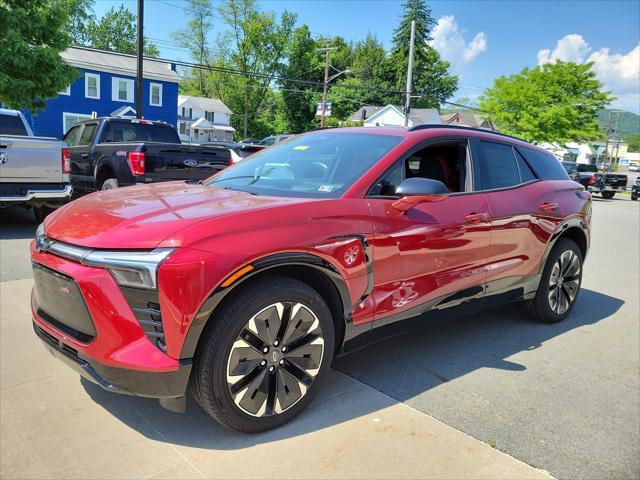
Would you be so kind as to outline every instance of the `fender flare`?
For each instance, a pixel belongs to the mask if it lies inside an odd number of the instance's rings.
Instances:
[[[588,250],[590,241],[589,236],[589,230],[583,218],[578,217],[574,217],[568,219],[556,228],[549,240],[546,248],[541,260],[538,273],[542,274],[551,251],[561,236],[571,228],[577,228],[581,230],[585,237],[586,242],[585,257]]]
[[[107,156],[102,156],[96,163],[94,171],[94,176],[95,186],[98,190],[98,175],[101,169],[107,167],[113,171],[116,179],[121,180],[118,177],[118,169],[114,164],[113,159]]]
[[[200,338],[205,328],[207,323],[215,309],[230,293],[253,277],[268,270],[278,267],[289,266],[302,266],[314,268],[327,276],[335,286],[342,303],[345,323],[350,321],[353,306],[351,302],[349,291],[345,280],[336,268],[328,261],[316,255],[307,253],[280,253],[258,259],[240,267],[237,271],[245,266],[250,265],[254,267],[250,272],[243,276],[240,280],[225,288],[218,285],[202,304],[192,321],[185,337],[180,355],[181,360],[193,358]]]

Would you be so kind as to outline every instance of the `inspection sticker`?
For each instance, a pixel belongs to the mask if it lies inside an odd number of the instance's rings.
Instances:
[[[334,186],[332,185],[321,185],[318,189],[319,192],[330,192],[333,190]]]

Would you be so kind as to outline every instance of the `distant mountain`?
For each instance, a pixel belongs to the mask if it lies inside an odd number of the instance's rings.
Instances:
[[[623,137],[630,134],[640,135],[640,115],[625,111],[625,112],[620,113],[617,131],[618,135],[613,134],[613,135]],[[608,116],[610,110],[611,112],[611,128],[614,129],[616,121],[617,114],[615,110],[603,109],[598,114],[598,121],[602,130],[606,132],[608,121]]]

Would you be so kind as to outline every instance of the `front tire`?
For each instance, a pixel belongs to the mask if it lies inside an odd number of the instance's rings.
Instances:
[[[616,192],[602,192],[602,197],[605,199],[612,199],[614,197],[615,193]]]
[[[562,237],[555,244],[547,260],[536,295],[529,305],[529,311],[532,316],[543,323],[556,323],[562,321],[571,313],[579,294],[582,276],[583,256],[577,244],[573,241]]]
[[[196,352],[189,388],[195,399],[206,412],[220,423],[232,429],[244,432],[259,432],[277,427],[291,420],[309,404],[329,371],[334,352],[334,327],[330,311],[321,296],[305,283],[284,276],[272,276],[239,289],[216,313],[205,330]]]

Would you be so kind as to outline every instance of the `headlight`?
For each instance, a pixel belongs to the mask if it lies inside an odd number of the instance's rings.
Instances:
[[[39,240],[37,239],[44,236],[44,222],[43,222],[41,223],[40,223],[36,230],[35,237],[36,241]]]
[[[86,265],[107,268],[111,273],[118,284],[122,286],[147,289],[156,289],[157,285],[157,271],[160,265],[174,250],[170,248],[160,248],[149,252],[123,252],[91,251],[82,259],[82,263]]]

